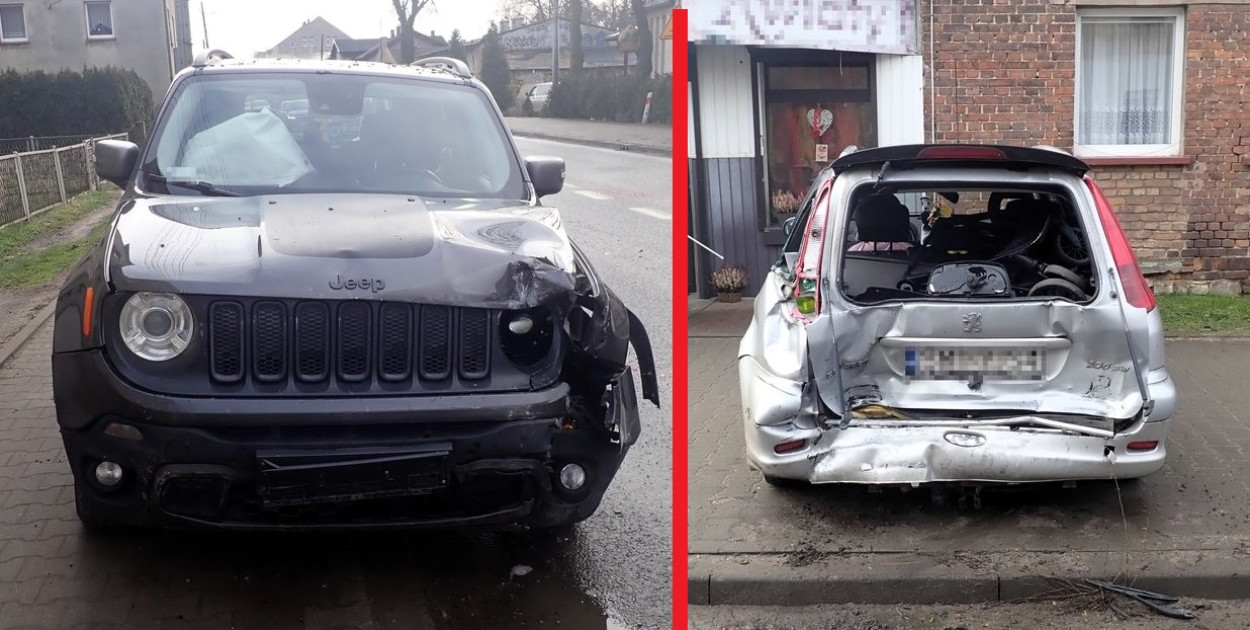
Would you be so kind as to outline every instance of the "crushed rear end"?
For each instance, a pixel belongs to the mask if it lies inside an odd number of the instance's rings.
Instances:
[[[918,484],[934,482],[1011,483],[1142,477],[1158,470],[1164,463],[1167,424],[1175,405],[1175,390],[1163,366],[1161,319],[1112,211],[1078,160],[1050,151],[1004,149],[999,160],[982,156],[922,160],[923,146],[910,155],[893,146],[838,160],[843,169],[813,208],[791,275],[779,266],[757,299],[755,318],[741,346],[739,365],[749,459],[770,479],[793,479],[817,483]],[[902,208],[866,202],[885,194],[902,201],[962,189],[965,212],[919,217],[924,237],[909,242]],[[1065,228],[1082,238],[1088,256],[1075,262],[1056,249]],[[873,211],[901,213],[892,230]],[[994,204],[1006,198],[1024,200],[1009,211]]]

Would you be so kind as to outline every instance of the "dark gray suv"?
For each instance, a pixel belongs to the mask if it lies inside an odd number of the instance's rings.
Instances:
[[[240,529],[460,526],[543,527],[572,524],[591,515],[641,428],[632,367],[637,365],[643,397],[659,405],[655,369],[644,327],[599,278],[563,228],[559,213],[538,201],[562,188],[565,164],[559,158],[521,157],[488,90],[458,61],[440,58],[408,67],[350,62],[239,62],[215,50],[175,77],[146,146],[104,141],[97,149],[97,172],[125,189],[110,232],[73,271],[58,296],[52,361],[56,410],[75,484],[78,515],[86,526],[171,525]],[[293,117],[280,104],[307,101],[307,113]]]

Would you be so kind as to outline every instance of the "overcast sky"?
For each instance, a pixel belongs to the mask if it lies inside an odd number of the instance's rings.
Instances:
[[[196,52],[202,48],[204,33],[201,17],[201,1],[207,16],[209,44],[214,48],[223,49],[237,57],[250,56],[257,51],[266,50],[277,44],[306,21],[321,16],[353,38],[374,38],[387,35],[398,21],[390,0],[190,0],[192,34]],[[426,33],[432,31],[449,38],[453,29],[459,28],[464,39],[474,39],[484,34],[499,12],[499,0],[436,0],[417,16],[414,29]]]

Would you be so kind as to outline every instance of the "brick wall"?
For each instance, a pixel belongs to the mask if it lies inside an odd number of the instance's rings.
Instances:
[[[1200,290],[1210,285],[1250,293],[1250,96],[1246,87],[1250,67],[1250,5],[1190,4],[1186,9],[1183,151],[1188,163],[1167,165],[1097,165],[1094,173],[1116,209],[1142,263],[1157,287]],[[926,94],[926,133],[934,121],[937,142],[1001,142],[1011,144],[1049,144],[1071,151],[1073,143],[1077,5],[1063,0],[934,0],[934,59],[929,56],[930,3],[922,0],[918,8],[926,72],[932,72],[934,111]]]

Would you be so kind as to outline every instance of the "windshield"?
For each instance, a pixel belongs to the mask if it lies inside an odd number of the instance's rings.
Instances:
[[[241,195],[322,192],[396,193],[430,197],[525,199],[526,195],[520,169],[504,129],[486,95],[472,87],[415,79],[322,73],[251,73],[245,74],[191,77],[179,84],[159,122],[143,168],[148,186],[156,191],[184,195],[232,194]]]

